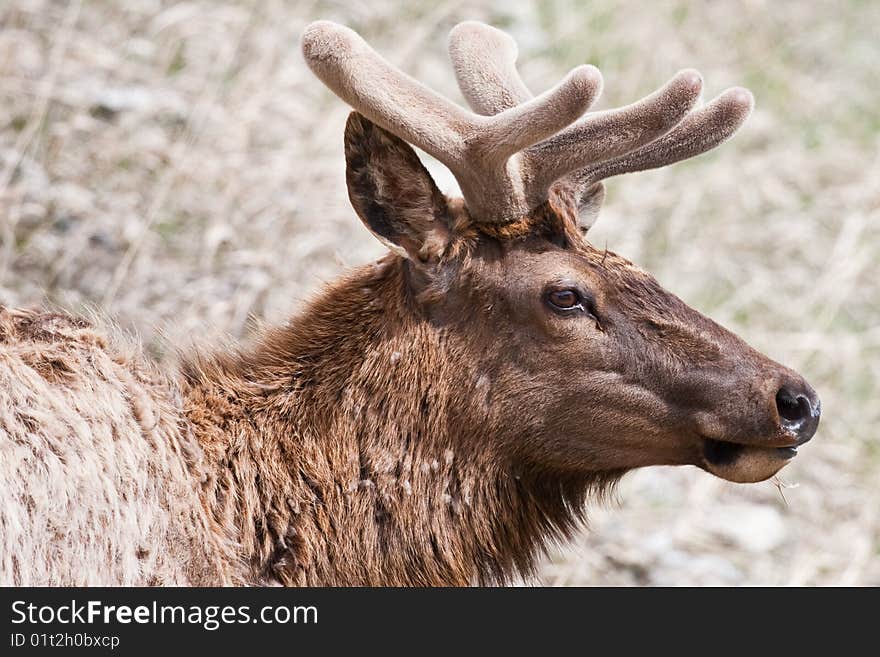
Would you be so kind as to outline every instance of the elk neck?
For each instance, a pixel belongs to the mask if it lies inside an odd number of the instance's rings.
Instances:
[[[510,419],[498,418],[480,390],[487,380],[459,349],[462,338],[418,316],[407,293],[405,263],[397,256],[389,256],[333,284],[285,326],[265,331],[253,347],[234,354],[192,356],[181,369],[186,415],[205,454],[207,475],[202,484],[203,502],[215,530],[236,544],[246,581],[295,585],[457,585],[503,582],[516,575],[529,575],[546,542],[569,534],[580,519],[586,495],[606,482],[519,472],[503,446],[510,438]]]

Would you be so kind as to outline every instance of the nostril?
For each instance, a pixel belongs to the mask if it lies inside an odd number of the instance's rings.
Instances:
[[[776,393],[776,404],[778,412],[783,424],[789,428],[796,429],[805,421],[811,418],[812,414],[812,408],[809,400],[804,394],[795,393],[784,386]]]
[[[777,392],[775,398],[776,407],[781,428],[787,433],[796,439],[796,445],[801,445],[807,442],[815,435],[820,421],[821,407],[819,399],[811,387],[804,382],[790,382],[781,386]]]

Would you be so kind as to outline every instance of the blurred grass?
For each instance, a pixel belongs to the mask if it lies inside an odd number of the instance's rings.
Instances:
[[[611,181],[607,206],[591,238],[641,264],[673,291],[778,360],[800,369],[823,396],[824,413],[819,435],[784,476],[800,486],[785,492],[787,506],[772,484],[738,488],[689,470],[651,469],[625,479],[618,508],[593,513],[593,531],[551,556],[542,578],[550,583],[880,583],[880,441],[880,98],[880,3],[849,1],[656,2],[556,0],[536,3],[482,2],[223,2],[11,0],[0,5],[0,303],[53,302],[78,312],[97,305],[143,335],[152,354],[166,356],[165,333],[172,343],[215,331],[246,335],[253,316],[279,322],[323,281],[382,252],[349,210],[344,187],[341,136],[347,109],[314,79],[299,58],[297,41],[304,24],[319,17],[343,21],[361,32],[393,61],[440,91],[459,99],[445,52],[446,33],[460,19],[481,19],[510,31],[520,43],[522,76],[537,91],[551,86],[568,68],[585,61],[599,65],[606,82],[602,107],[632,102],[687,65],[704,73],[707,97],[737,83],[753,89],[757,110],[738,138],[710,155],[666,169]],[[431,163],[443,186],[451,177]]]

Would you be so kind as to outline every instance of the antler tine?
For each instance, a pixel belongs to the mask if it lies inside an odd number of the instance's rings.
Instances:
[[[458,180],[472,215],[479,221],[513,221],[529,211],[521,180],[508,168],[508,159],[514,154],[557,133],[582,115],[595,98],[601,79],[594,67],[586,66],[576,68],[560,84],[541,96],[491,117],[481,116],[465,110],[421,84],[387,62],[352,30],[328,21],[318,21],[307,27],[302,40],[303,53],[311,69],[331,90],[373,122],[427,152],[448,166]]]
[[[307,27],[302,38],[302,50],[309,67],[332,91],[367,118],[439,159],[452,168],[459,168],[463,157],[465,135],[476,129],[476,123],[467,112],[404,73],[393,68],[354,31],[329,21],[317,21]]]
[[[512,155],[550,138],[575,121],[587,110],[601,90],[601,76],[595,67],[584,65],[574,69],[557,85],[539,96],[497,114],[490,118],[474,115],[483,121],[482,132],[472,143],[477,148],[485,148],[491,155],[490,160],[500,167]]]
[[[514,39],[504,32],[477,21],[464,21],[450,30],[448,48],[460,90],[473,110],[480,114],[490,116],[529,101],[533,96],[520,77],[515,64],[518,54],[518,48]]]
[[[643,99],[624,107],[588,115],[584,120],[569,127],[553,137],[530,148],[526,155],[533,173],[533,195],[542,196],[555,181],[567,174],[597,162],[625,155],[660,138],[682,122],[698,100],[702,89],[702,78],[694,69],[686,69],[676,74],[666,85]]]
[[[725,91],[711,102],[689,114],[676,128],[664,136],[627,154],[600,162],[577,173],[577,180],[584,184],[591,184],[612,176],[660,167],[694,157],[715,148],[733,135],[750,115],[754,105],[754,98],[746,88],[736,87]]]
[[[532,203],[540,202],[555,181],[573,172],[576,179],[587,185],[618,174],[659,167],[698,155],[715,147],[731,136],[749,116],[752,104],[751,94],[745,89],[729,90],[702,108],[692,111],[702,91],[702,79],[697,71],[686,69],[678,73],[663,87],[644,99],[623,108],[590,114],[584,119],[545,141],[530,147],[523,154],[523,166],[528,182],[527,193]],[[484,114],[493,114],[527,101],[532,95],[521,79],[516,68],[517,47],[513,39],[503,32],[479,22],[469,21],[456,26],[450,33],[449,50],[461,91],[473,109]]]
[[[697,71],[686,69],[678,73],[663,87],[644,99],[623,108],[589,115],[586,119],[565,129],[557,135],[530,148],[525,154],[530,180],[529,194],[534,201],[542,198],[552,183],[566,174],[598,161],[620,156],[656,139],[669,131],[683,119],[698,100],[702,87],[702,79]],[[516,70],[517,45],[510,35],[474,20],[457,25],[450,33],[449,50],[460,88],[471,106],[478,112],[492,114],[528,100],[532,96]]]

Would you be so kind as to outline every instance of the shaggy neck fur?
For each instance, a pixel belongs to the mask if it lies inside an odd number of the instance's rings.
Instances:
[[[215,530],[237,543],[246,581],[292,585],[462,585],[500,582],[532,571],[535,558],[549,539],[567,536],[579,519],[588,492],[608,482],[530,472],[515,465],[502,447],[510,438],[510,430],[485,401],[486,378],[478,375],[457,339],[415,313],[406,292],[406,266],[400,258],[389,257],[334,285],[288,326],[266,332],[253,350],[236,355],[191,359],[182,371],[186,412],[206,455],[208,476],[203,485],[203,501]]]

